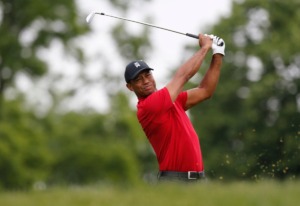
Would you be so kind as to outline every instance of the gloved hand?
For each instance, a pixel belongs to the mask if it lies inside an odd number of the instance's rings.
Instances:
[[[213,54],[223,54],[221,55],[225,56],[225,41],[221,38],[217,36],[210,34],[212,35],[209,35],[205,34],[205,35],[210,37],[213,41],[212,48]]]
[[[213,42],[212,46],[213,54],[217,54],[218,53],[223,55],[224,57],[225,55],[225,42],[222,38],[215,36],[213,38]]]

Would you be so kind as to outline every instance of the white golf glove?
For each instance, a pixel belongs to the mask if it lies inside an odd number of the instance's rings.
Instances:
[[[205,35],[210,37],[213,41],[212,47],[213,55],[218,53],[219,54],[223,54],[221,55],[225,56],[225,41],[221,38],[217,36],[210,34],[212,35],[209,35],[205,34]]]

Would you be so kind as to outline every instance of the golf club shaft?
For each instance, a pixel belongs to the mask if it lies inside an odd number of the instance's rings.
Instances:
[[[123,20],[136,23],[152,27],[168,31],[183,35],[191,37],[197,39],[199,39],[198,35],[187,33],[185,33],[177,31],[162,27],[147,23],[142,22],[129,19],[115,16],[106,14],[105,13],[95,12],[95,14],[99,14],[101,15],[110,17]]]

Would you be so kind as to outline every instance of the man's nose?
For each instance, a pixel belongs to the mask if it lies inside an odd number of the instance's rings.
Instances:
[[[149,79],[145,76],[143,76],[142,79],[143,83],[145,83],[149,82]]]

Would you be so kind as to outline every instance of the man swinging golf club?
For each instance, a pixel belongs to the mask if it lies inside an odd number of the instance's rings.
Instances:
[[[219,79],[223,56],[225,55],[225,42],[220,38],[216,36],[199,34],[199,43],[200,49],[180,67],[166,86],[158,90],[153,76],[151,72],[152,68],[147,65],[144,61],[139,60],[130,62],[126,67],[125,72],[126,87],[135,93],[138,99],[137,108],[137,117],[144,131],[156,154],[159,165],[159,180],[195,181],[204,178],[204,168],[199,140],[191,122],[185,112],[192,107],[209,98],[213,95]],[[208,53],[212,48],[212,56],[210,65],[204,77],[197,87],[184,91],[183,90],[184,85],[196,74],[205,58]]]

